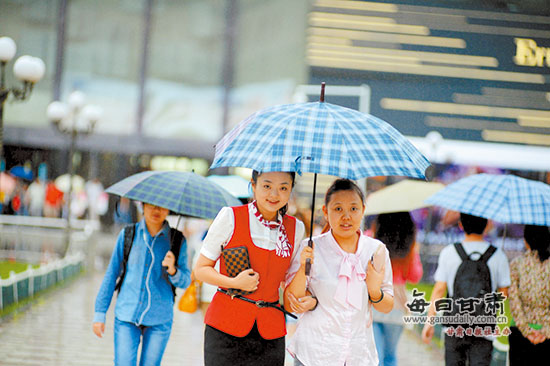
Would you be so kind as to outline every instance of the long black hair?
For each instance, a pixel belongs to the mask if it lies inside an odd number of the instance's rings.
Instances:
[[[539,259],[542,263],[543,262],[550,257],[550,233],[549,228],[545,226],[529,225],[525,225],[524,232],[524,238],[530,248],[538,253]]]
[[[379,214],[377,218],[376,227],[374,236],[383,242],[387,247],[391,258],[403,258],[407,256],[415,240],[416,228],[409,212],[397,212],[393,213],[387,213]]]
[[[263,173],[258,171],[254,170],[252,172],[252,181],[257,185],[257,181],[258,177]],[[287,204],[281,208],[280,208],[278,212],[283,218],[288,209],[288,202]],[[282,172],[290,175],[292,180],[291,187],[293,188],[295,184],[295,172]]]

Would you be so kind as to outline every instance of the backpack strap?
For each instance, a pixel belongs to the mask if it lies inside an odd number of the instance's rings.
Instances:
[[[497,248],[494,246],[490,245],[488,249],[485,252],[480,258],[480,260],[486,263],[495,252],[496,252]]]
[[[454,244],[454,246],[458,254],[462,260],[463,261],[465,261],[470,258],[469,257],[466,253],[461,243],[458,242]]]
[[[116,282],[115,291],[119,292],[125,277],[127,264],[129,257],[130,252],[132,247],[135,233],[135,228],[136,224],[127,225],[124,229],[124,238],[123,257],[122,261],[120,274]]]

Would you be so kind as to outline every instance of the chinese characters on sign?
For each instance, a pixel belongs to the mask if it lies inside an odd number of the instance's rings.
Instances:
[[[511,330],[506,326],[501,330],[497,325],[504,325],[508,324],[508,320],[507,316],[501,315],[504,311],[504,302],[506,298],[502,293],[496,292],[485,294],[483,298],[461,298],[457,299],[445,298],[439,299],[434,302],[435,310],[444,314],[448,314],[455,309],[454,315],[442,315],[429,317],[425,314],[431,303],[425,300],[425,292],[420,292],[415,288],[412,293],[413,299],[405,304],[413,315],[404,316],[403,319],[406,324],[423,324],[428,322],[433,325],[440,324],[446,326],[445,333],[450,336],[462,337],[467,336],[474,336],[479,337],[509,335]],[[475,311],[478,304],[482,304],[485,312],[483,315],[476,315]]]

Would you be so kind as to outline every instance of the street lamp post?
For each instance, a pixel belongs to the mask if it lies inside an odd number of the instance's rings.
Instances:
[[[44,76],[45,70],[45,65],[42,59],[26,55],[20,57],[14,62],[13,71],[16,77],[23,82],[22,87],[8,87],[6,84],[6,70],[8,62],[12,60],[16,52],[16,45],[12,38],[6,37],[0,37],[0,166],[2,165],[3,157],[3,118],[4,104],[11,93],[15,100],[22,101],[28,98],[32,91],[34,84],[40,80]],[[0,193],[0,204],[3,204],[3,197]]]
[[[53,124],[57,130],[70,138],[69,159],[68,169],[69,179],[69,186],[67,192],[66,208],[67,218],[64,256],[69,249],[71,230],[70,220],[71,218],[71,202],[73,179],[75,172],[74,162],[73,162],[75,151],[77,137],[80,135],[88,135],[92,133],[97,122],[102,117],[102,109],[95,105],[85,104],[85,95],[80,91],[74,91],[69,95],[67,103],[59,101],[55,101],[49,104],[47,110],[47,117]]]

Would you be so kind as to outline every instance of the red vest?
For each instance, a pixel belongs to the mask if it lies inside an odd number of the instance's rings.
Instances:
[[[256,321],[259,333],[265,339],[273,339],[282,337],[286,335],[286,331],[284,314],[279,310],[267,307],[259,308],[254,304],[217,292],[213,298],[205,316],[205,323],[228,334],[242,338],[248,334]],[[226,248],[246,245],[248,250],[252,269],[259,273],[259,286],[255,292],[245,296],[253,300],[263,300],[269,302],[279,301],[279,289],[281,282],[285,280],[285,275],[290,265],[291,255],[284,258],[276,255],[276,251],[259,248],[253,244],[250,233],[248,205],[233,207],[235,222],[234,233]],[[294,247],[296,218],[284,215],[283,222],[293,253]],[[227,275],[224,260],[220,256],[220,273]]]

